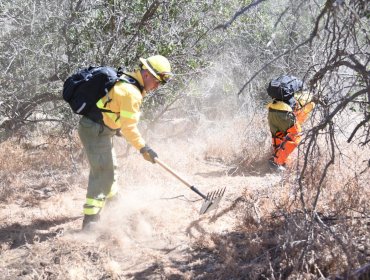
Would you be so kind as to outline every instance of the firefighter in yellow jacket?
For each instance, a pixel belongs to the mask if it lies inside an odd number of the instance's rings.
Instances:
[[[268,121],[272,137],[273,155],[271,159],[269,160],[270,166],[279,171],[284,171],[286,165],[289,161],[289,156],[299,144],[302,138],[302,125],[307,119],[315,106],[315,102],[311,102],[311,98],[309,93],[304,91],[298,91],[288,102],[274,100],[268,104]]]
[[[157,155],[145,142],[137,128],[142,100],[146,93],[157,89],[160,85],[168,82],[172,76],[170,63],[166,58],[160,55],[155,55],[146,59],[140,58],[140,67],[134,71],[125,73],[122,77],[113,87],[106,96],[98,101],[97,107],[102,110],[102,122],[97,122],[85,116],[80,119],[78,130],[79,136],[83,144],[90,165],[90,169],[86,199],[83,209],[84,213],[84,218],[82,228],[86,229],[90,223],[96,222],[99,218],[99,214],[106,203],[114,197],[117,193],[116,178],[115,174],[116,162],[113,146],[113,136],[120,132],[128,142],[141,153],[146,160],[155,163],[154,159]]]

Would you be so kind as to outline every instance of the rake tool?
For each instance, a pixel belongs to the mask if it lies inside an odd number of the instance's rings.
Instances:
[[[207,193],[207,196],[202,193],[195,187],[189,183],[178,174],[172,169],[163,162],[156,157],[154,160],[157,163],[163,168],[179,180],[189,188],[203,198],[204,200],[199,213],[202,214],[208,213],[208,212],[217,208],[218,208],[219,204],[220,201],[225,192],[226,188],[222,188],[218,190],[211,192]]]

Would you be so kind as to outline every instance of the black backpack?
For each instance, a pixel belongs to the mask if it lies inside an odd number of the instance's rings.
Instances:
[[[105,96],[118,80],[134,84],[140,88],[141,88],[138,82],[130,76],[123,75],[122,67],[117,70],[113,68],[105,66],[100,66],[96,67],[90,66],[90,67],[78,70],[77,72],[66,79],[63,86],[63,99],[68,102],[74,113],[86,116],[99,123],[102,119],[102,115],[101,112],[110,112],[112,111],[97,108],[96,104],[98,100]]]
[[[279,77],[270,81],[270,82],[267,89],[268,95],[275,100],[280,101],[288,102],[294,95],[298,91],[302,90],[303,86],[303,82],[301,80],[294,76],[287,75],[283,75]]]

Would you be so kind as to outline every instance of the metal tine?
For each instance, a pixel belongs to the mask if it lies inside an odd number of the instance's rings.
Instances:
[[[217,192],[217,197],[223,196],[221,195],[222,193],[222,189],[219,189]]]
[[[190,189],[200,196],[204,199],[202,206],[200,210],[200,214],[202,214],[206,213],[211,210],[216,209],[218,206],[222,196],[224,193],[226,188],[222,190],[223,189],[211,192],[207,194],[206,195],[200,192],[196,187],[192,185],[184,179],[178,174],[163,162],[157,157],[156,157],[154,161],[171,174],[175,177]]]
[[[225,192],[226,188],[223,188],[219,189],[215,191],[209,192],[206,197],[206,200],[210,200],[211,201],[217,198],[222,197]]]
[[[200,214],[204,214],[209,212],[210,211],[218,208],[219,204],[220,201],[226,190],[226,186],[225,188],[221,188],[217,190],[207,193],[206,198],[202,205],[200,212]]]
[[[225,191],[225,188],[222,188],[217,190],[214,198],[217,198],[222,197]]]
[[[219,197],[220,195],[220,191],[218,190],[216,191],[215,192],[213,199],[214,197],[214,199]]]

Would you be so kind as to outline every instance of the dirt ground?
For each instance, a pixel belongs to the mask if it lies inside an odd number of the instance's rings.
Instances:
[[[241,165],[228,165],[216,160],[206,159],[199,146],[185,141],[176,145],[158,144],[157,151],[161,159],[204,193],[226,187],[226,192],[217,210],[205,215],[199,215],[202,199],[158,165],[153,165],[145,161],[136,152],[124,157],[125,150],[120,148],[120,139],[115,139],[118,153],[120,196],[116,202],[106,207],[102,215],[102,219],[92,232],[81,232],[82,217],[82,208],[86,191],[88,168],[82,153],[77,157],[81,161],[72,172],[61,169],[54,169],[47,165],[48,157],[58,157],[57,153],[65,153],[69,151],[52,151],[35,149],[28,152],[45,158],[33,170],[26,166],[14,176],[23,190],[13,194],[13,200],[0,202],[1,231],[0,236],[0,279],[228,279],[213,273],[218,264],[207,251],[199,251],[202,242],[211,242],[210,237],[215,234],[227,235],[232,234],[245,214],[241,202],[248,193],[259,192],[271,193],[277,186],[282,176],[270,172],[265,162],[245,166]],[[225,244],[226,251],[230,244]]]
[[[348,159],[357,159],[332,171],[328,179],[329,188],[323,188],[318,208],[322,213],[343,215],[343,219],[330,219],[330,215],[323,215],[331,229],[315,228],[318,237],[312,240],[312,251],[305,251],[305,221],[299,208],[294,208],[294,202],[299,202],[294,184],[294,172],[276,173],[269,169],[267,161],[271,151],[269,135],[265,133],[253,134],[253,131],[265,131],[264,122],[257,123],[258,129],[251,127],[252,122],[234,118],[232,127],[229,122],[214,122],[200,126],[188,137],[190,129],[180,121],[167,133],[159,134],[162,129],[156,127],[157,136],[145,135],[150,144],[164,162],[204,193],[227,188],[218,210],[199,216],[202,201],[200,197],[158,165],[145,161],[138,152],[128,149],[123,139],[115,138],[118,163],[118,182],[120,194],[116,202],[104,207],[99,224],[90,232],[81,232],[82,220],[89,168],[77,135],[67,139],[43,136],[3,142],[0,149],[0,279],[61,279],[81,280],[86,279],[250,279],[320,279],[334,274],[333,279],[346,279],[335,276],[344,274],[351,260],[351,269],[360,267],[370,261],[368,218],[357,215],[361,212],[367,212],[368,172],[361,172],[358,180],[351,179],[347,170],[362,170],[364,151],[356,149]],[[298,271],[295,262],[302,252],[306,252],[305,267]],[[315,189],[307,189],[305,195],[311,198],[315,193]],[[333,240],[333,229],[339,233]],[[347,218],[349,214],[356,215],[354,219]]]

